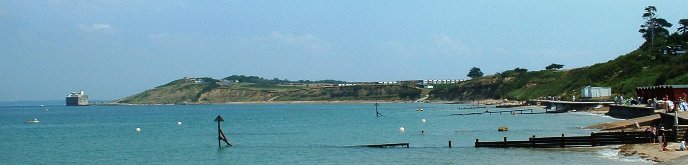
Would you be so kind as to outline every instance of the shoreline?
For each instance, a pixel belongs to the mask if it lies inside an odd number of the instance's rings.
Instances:
[[[158,105],[228,105],[251,104],[363,104],[386,103],[417,103],[440,104],[452,104],[457,102],[455,101],[430,101],[424,102],[406,101],[398,100],[394,101],[384,100],[339,100],[337,101],[258,101],[236,102],[210,103],[157,103],[145,104],[123,103],[113,103],[115,102],[107,103],[92,104],[89,106],[135,106]],[[475,104],[478,105],[490,105],[488,104]],[[460,103],[463,104],[472,104],[470,103]]]
[[[660,143],[631,144],[625,144],[619,147],[619,155],[628,157],[633,156],[638,156],[643,159],[659,163],[666,162],[675,161],[679,158],[684,157],[688,155],[688,151],[678,151],[679,143],[669,142],[667,146],[668,150],[662,152]]]
[[[679,143],[675,142],[667,142],[667,151],[662,151],[660,143],[627,144],[620,145],[618,152],[619,156],[630,157],[637,156],[643,159],[657,163],[662,163],[666,162],[669,164],[685,164],[687,160],[682,158],[688,157],[688,151],[678,151]],[[659,115],[652,115],[648,116],[623,120],[594,124],[582,128],[587,129],[597,129],[601,131],[644,131],[650,127],[646,125],[651,121],[659,118]],[[635,123],[640,123],[640,127],[636,127]],[[672,162],[680,162],[678,163],[670,163]]]

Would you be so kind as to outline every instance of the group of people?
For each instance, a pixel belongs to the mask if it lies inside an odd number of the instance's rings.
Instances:
[[[652,126],[646,129],[646,131],[648,131],[652,133],[652,143],[657,143],[658,141],[661,145],[661,149],[662,151],[666,151],[667,150],[667,146],[668,144],[666,138],[665,131],[663,127],[656,126]]]
[[[647,101],[641,97],[635,98],[631,98],[633,97],[626,99],[625,100],[623,96],[616,96],[614,100],[615,100],[615,104],[626,105],[634,105],[643,104],[647,104],[650,102],[646,102],[652,99],[648,99]]]
[[[667,98],[669,97],[664,97],[661,102],[659,101],[657,101],[656,105],[653,107],[658,108],[660,108],[665,110],[665,112],[684,111],[688,111],[688,104],[683,97],[679,97],[679,99],[675,102],[669,99]]]
[[[653,98],[646,99],[642,97],[625,99],[624,100],[623,96],[616,96],[615,99],[616,104],[630,105],[647,104],[648,107],[653,107],[656,109],[664,109],[666,113],[667,112],[682,111],[688,111],[688,102],[683,98],[685,97],[680,97],[676,100],[673,101],[667,96],[661,99]]]

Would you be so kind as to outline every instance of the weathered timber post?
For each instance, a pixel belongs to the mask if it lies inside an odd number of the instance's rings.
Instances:
[[[535,135],[531,135],[533,136],[529,139],[531,144],[531,148],[534,148],[535,146]]]
[[[595,136],[594,132],[591,132],[590,136],[591,146],[597,146],[595,142],[595,137],[593,136]]]
[[[624,130],[621,130],[622,133],[620,137],[619,137],[621,141],[621,144],[625,144],[625,138],[627,137],[625,133],[624,134]]]
[[[507,141],[507,137],[502,137],[504,138],[503,147],[507,147],[508,145]]]
[[[565,138],[563,133],[561,136],[561,143],[560,147],[564,148],[565,146]]]
[[[226,137],[221,129],[220,124],[220,122],[223,122],[224,120],[219,114],[215,119],[214,121],[218,123],[218,147],[221,147],[221,142],[224,141],[227,145],[232,146],[228,141],[227,137]]]
[[[452,148],[452,141],[450,141],[452,140],[448,141],[448,144],[449,148]]]
[[[379,113],[378,108],[379,104],[377,103],[375,103],[374,106],[375,106],[376,116],[378,117],[382,117],[383,115]]]

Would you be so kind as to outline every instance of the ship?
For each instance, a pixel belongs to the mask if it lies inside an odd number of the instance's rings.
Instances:
[[[66,105],[69,106],[88,106],[89,104],[88,100],[88,96],[85,94],[83,90],[79,91],[81,92],[72,92],[68,95],[66,97]]]

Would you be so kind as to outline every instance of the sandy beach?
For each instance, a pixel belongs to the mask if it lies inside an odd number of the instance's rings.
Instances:
[[[623,145],[619,147],[620,151],[620,155],[628,156],[632,156],[636,155],[642,158],[656,162],[666,162],[684,156],[688,155],[688,151],[678,151],[679,143],[671,142],[673,143],[668,143],[667,151],[662,151],[660,143],[633,144],[629,144]]]
[[[673,142],[669,142],[667,145],[667,150],[663,151],[660,143],[631,144],[626,144],[619,147],[619,155],[628,156],[638,156],[644,159],[653,161],[654,162],[670,164],[684,164],[688,163],[688,151],[679,151],[679,143]],[[584,128],[593,129],[599,129],[609,131],[643,131],[649,128],[648,123],[652,120],[659,118],[659,115],[653,115],[631,119],[617,121],[592,125]],[[635,126],[635,122],[639,123],[640,127]]]

